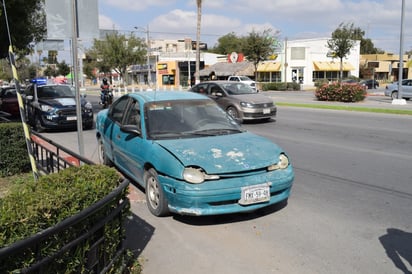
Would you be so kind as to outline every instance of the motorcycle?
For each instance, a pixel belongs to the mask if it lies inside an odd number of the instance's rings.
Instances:
[[[111,89],[102,89],[101,100],[101,105],[105,108],[109,107],[112,104],[113,100],[113,93]]]

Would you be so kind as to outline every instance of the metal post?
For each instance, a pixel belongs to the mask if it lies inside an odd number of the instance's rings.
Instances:
[[[400,59],[398,69],[399,69],[398,74],[398,99],[402,99],[402,90],[403,70],[403,47],[404,39],[403,34],[404,24],[405,4],[405,0],[402,0],[401,19],[400,41]]]
[[[81,102],[80,97],[78,83],[79,85],[78,68],[78,35],[77,12],[77,0],[72,0],[72,23],[73,21],[72,30],[72,42],[71,40],[72,50],[73,54],[72,55],[73,73],[72,78],[74,82],[76,106],[77,120],[77,134],[78,138],[79,154],[84,157],[84,150],[82,118],[81,106]]]
[[[147,63],[148,69],[147,67],[148,77],[148,81],[149,87],[151,84],[151,77],[150,60],[150,56],[151,48],[150,44],[149,29],[149,25],[147,25],[146,32],[147,51]]]

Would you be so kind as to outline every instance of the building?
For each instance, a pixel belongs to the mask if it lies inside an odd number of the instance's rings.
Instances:
[[[270,59],[259,63],[256,72],[253,63],[247,62],[241,53],[234,53],[224,56],[201,51],[200,59],[201,63],[200,77],[206,80],[212,71],[220,79],[225,79],[230,75],[246,75],[260,82],[298,82],[305,87],[313,87],[317,81],[335,81],[339,79],[340,69],[340,60],[333,55],[327,46],[327,41],[331,38],[319,38],[316,39],[285,40]],[[196,61],[194,43],[190,38],[181,40],[150,40],[149,64],[133,66],[128,71],[130,78],[136,83],[154,85],[159,88],[170,87],[186,87],[194,82],[195,65]],[[343,78],[359,77],[360,53],[360,41],[356,41],[348,56],[343,61]],[[207,45],[202,48],[207,48]]]
[[[360,64],[361,76],[366,79],[375,79],[382,82],[388,82],[397,81],[399,74],[399,66],[400,56],[390,53],[385,53],[383,54],[369,54],[361,55],[360,60]],[[409,59],[407,55],[404,55],[403,58],[404,61],[402,79],[412,78],[412,70],[409,70],[407,60]]]
[[[314,39],[287,40],[283,41],[282,46],[277,52],[274,60],[268,60],[259,64],[257,71],[258,81],[265,82],[299,82],[304,86],[313,87],[316,81],[335,81],[339,79],[340,67],[340,62],[339,58],[334,57],[327,46],[327,41],[331,38],[320,38]],[[359,77],[360,45],[360,41],[355,41],[355,44],[348,55],[343,61],[343,78],[354,77]]]
[[[135,84],[155,86],[157,88],[174,89],[188,86],[194,83],[196,66],[196,56],[195,43],[189,38],[182,40],[150,40],[151,47],[149,53],[148,64],[130,66],[128,70],[129,78],[128,84]],[[200,68],[201,70],[207,66],[217,63],[220,55],[201,51],[208,48],[206,44],[202,43],[200,55]]]

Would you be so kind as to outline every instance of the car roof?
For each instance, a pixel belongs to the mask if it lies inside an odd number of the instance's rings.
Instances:
[[[164,101],[181,100],[188,100],[203,99],[207,99],[209,98],[205,96],[200,94],[188,91],[144,91],[140,92],[130,93],[127,95],[129,96],[136,99],[141,98],[146,102]]]

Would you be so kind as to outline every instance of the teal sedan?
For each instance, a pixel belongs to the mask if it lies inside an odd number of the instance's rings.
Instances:
[[[113,165],[128,178],[134,181],[144,188],[148,207],[151,213],[156,216],[162,216],[174,213],[185,215],[210,215],[249,212],[287,200],[290,194],[294,176],[294,172],[288,156],[278,145],[267,139],[244,130],[233,118],[225,113],[214,101],[203,95],[191,92],[157,91],[128,93],[116,100],[109,109],[101,110],[96,117],[96,132],[99,158],[102,164]]]

